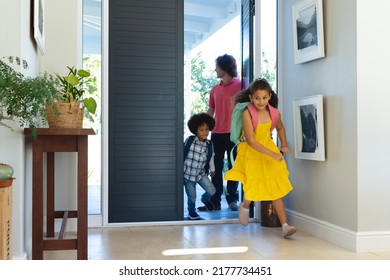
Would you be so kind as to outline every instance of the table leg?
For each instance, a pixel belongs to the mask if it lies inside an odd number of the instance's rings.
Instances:
[[[48,152],[47,155],[47,216],[46,225],[47,237],[54,237],[54,232],[55,210],[54,204],[55,198],[55,186],[54,188],[55,181],[54,176],[55,168],[54,163],[55,165],[55,160],[54,153],[52,152]]]
[[[87,136],[77,136],[78,156],[78,168],[77,191],[77,259],[82,260],[88,259],[88,193],[88,140]]]
[[[43,200],[42,196],[43,190],[43,139],[38,136],[33,142],[33,179],[32,202],[32,260],[43,260]]]

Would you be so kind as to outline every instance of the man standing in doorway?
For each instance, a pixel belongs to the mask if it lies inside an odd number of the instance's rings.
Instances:
[[[227,152],[228,165],[229,169],[233,167],[229,156],[231,150],[234,146],[234,143],[230,141],[230,130],[232,113],[234,106],[234,100],[235,96],[241,89],[241,82],[237,77],[237,66],[235,58],[230,55],[225,54],[218,57],[215,62],[216,66],[215,70],[220,82],[213,87],[210,92],[209,107],[208,113],[215,118],[215,127],[212,132],[211,136],[211,140],[214,146],[214,150],[215,176],[211,179],[216,189],[216,193],[211,197],[211,201],[214,205],[216,211],[221,209],[221,197],[223,193],[223,172],[225,152]],[[227,181],[227,189],[226,200],[229,207],[232,211],[238,211],[238,204],[237,206],[238,197],[237,192],[238,182],[234,181]],[[198,208],[199,211],[207,211],[206,207],[203,206]]]

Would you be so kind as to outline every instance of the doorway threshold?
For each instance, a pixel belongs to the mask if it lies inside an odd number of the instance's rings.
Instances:
[[[224,220],[189,220],[169,221],[147,222],[142,222],[120,223],[109,223],[103,226],[104,227],[127,227],[160,226],[172,226],[195,225],[206,225],[229,224],[239,224],[238,219],[226,219]],[[249,222],[250,223],[259,223],[259,221],[255,219],[251,218],[250,217]]]

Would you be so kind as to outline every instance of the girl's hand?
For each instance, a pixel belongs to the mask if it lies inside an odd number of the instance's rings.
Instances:
[[[285,159],[283,157],[282,154],[278,153],[274,153],[274,154],[273,158],[279,162]]]
[[[290,152],[289,147],[287,146],[282,146],[281,149],[280,149],[283,154],[289,154]]]

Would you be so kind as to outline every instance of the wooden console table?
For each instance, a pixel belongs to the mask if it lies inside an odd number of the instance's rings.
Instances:
[[[37,128],[37,137],[32,139],[33,155],[33,168],[32,213],[32,259],[37,260],[43,260],[43,251],[56,250],[70,250],[77,249],[77,259],[84,260],[88,259],[88,135],[95,135],[94,129],[67,129]],[[77,152],[77,210],[56,211],[54,203],[55,199],[54,156],[54,152]],[[62,223],[58,239],[45,239],[43,235],[43,171],[44,153],[47,153],[47,225],[46,237],[54,237],[54,220],[57,218],[62,218]],[[77,239],[64,239],[64,235],[66,228],[66,223],[68,218],[77,218]],[[25,136],[31,138],[31,130],[26,128],[24,131]]]

